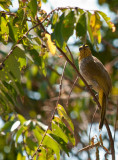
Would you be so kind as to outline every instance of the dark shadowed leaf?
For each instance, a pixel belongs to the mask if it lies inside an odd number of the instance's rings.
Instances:
[[[84,14],[80,15],[79,19],[76,26],[76,36],[77,36],[81,37],[82,35],[82,37],[85,36],[87,31],[86,30],[87,26],[86,25],[86,13],[82,13]]]
[[[69,38],[73,33],[74,29],[74,25],[75,21],[74,11],[70,11],[64,18],[62,25],[62,35],[65,42],[67,42]]]
[[[66,143],[68,142],[68,138],[61,128],[59,127],[61,126],[57,125],[53,120],[52,122],[52,133],[58,136],[63,139]]]
[[[50,136],[60,145],[61,149],[65,151],[68,156],[69,156],[69,151],[67,145],[67,143],[60,137],[56,135],[51,133]]]

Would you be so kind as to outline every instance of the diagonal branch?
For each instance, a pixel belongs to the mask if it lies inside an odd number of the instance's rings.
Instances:
[[[69,94],[68,97],[66,104],[66,108],[68,105],[69,99],[73,89],[78,79],[78,78],[77,76],[73,84]]]
[[[94,99],[94,100],[99,108],[100,109],[101,107],[99,102],[94,93],[86,81],[82,76],[73,62],[67,57],[66,53],[65,53],[57,46],[56,46],[57,48],[60,52],[65,58],[67,62],[71,65],[76,72],[77,74],[82,80],[88,89],[90,93]],[[9,53],[4,59],[0,66],[1,69],[4,65],[4,63],[8,57],[12,54],[14,50],[17,46],[17,44],[19,44],[23,39],[24,38],[28,35],[29,32],[35,28],[40,25],[40,26],[44,31],[44,32],[49,34],[45,28],[44,27],[42,23],[47,19],[45,18],[42,22],[39,20],[38,19],[38,23],[29,29],[16,44]],[[111,145],[112,160],[115,160],[115,156],[114,145],[114,141],[113,141],[111,133],[107,120],[105,118],[105,126],[106,126],[110,141]],[[54,9],[58,11],[59,10],[61,9],[59,8],[56,8],[58,9]],[[35,154],[39,151],[37,149],[37,152]],[[52,14],[54,11],[53,9]],[[71,9],[71,7],[68,8]],[[60,8],[62,9],[63,9],[65,8]],[[49,16],[51,14],[50,12]],[[74,9],[73,7],[72,9]],[[66,8],[67,10],[67,7]],[[48,16],[47,17],[48,19]]]
[[[101,108],[100,104],[97,98],[94,93],[90,87],[87,82],[82,76],[75,65],[76,64],[72,64],[74,63],[67,57],[66,53],[63,52],[62,49],[57,46],[56,45],[57,48],[60,52],[65,58],[67,62],[71,65],[76,72],[77,74],[82,80],[88,89],[94,100],[99,108],[100,110]],[[111,145],[111,148],[112,160],[115,160],[115,155],[114,144],[114,140],[113,140],[111,132],[107,121],[105,117],[105,124],[109,137]],[[45,29],[43,25],[40,21],[41,20],[38,20],[40,24],[40,26],[44,31],[44,32],[49,34],[46,29]]]

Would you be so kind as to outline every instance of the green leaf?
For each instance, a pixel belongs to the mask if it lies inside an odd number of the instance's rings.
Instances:
[[[72,122],[70,118],[68,116],[64,108],[63,109],[63,105],[62,107],[59,103],[57,107],[58,115],[59,113],[60,118],[63,118],[64,116],[64,118],[68,123],[73,131],[74,131],[74,127]]]
[[[25,123],[23,122],[26,122],[26,120],[22,115],[18,114],[17,115],[17,116],[21,123],[21,125]]]
[[[39,56],[39,54],[37,50],[33,49],[32,48],[29,52],[30,54],[33,58],[34,59],[34,63],[40,66],[41,66],[41,59],[42,61],[41,56]],[[31,58],[30,57],[30,59],[31,59]]]
[[[55,42],[57,46],[61,48],[64,52],[65,50],[66,43],[64,43],[64,41],[62,33],[62,26],[64,18],[64,12],[61,16],[61,18],[60,16],[57,22],[54,26],[54,30],[52,34],[51,35],[51,39]]]
[[[4,81],[2,81],[2,83],[13,97],[14,99],[15,100],[16,100],[17,94],[17,93],[15,89],[11,84]]]
[[[41,66],[39,66],[40,69],[43,75],[46,76],[47,73],[46,66],[47,55],[46,54],[42,56],[41,59]]]
[[[63,151],[64,150],[65,151],[68,156],[69,156],[69,151],[67,147],[67,144],[63,139],[56,135],[50,133],[50,136],[59,144]]]
[[[54,151],[57,157],[57,160],[60,160],[60,149],[58,143],[48,134],[47,133],[43,141],[43,145],[45,145],[50,148]]]
[[[20,83],[20,71],[19,64],[16,60],[15,56],[12,54],[11,54],[5,62],[5,70],[8,72],[5,73],[7,77],[7,73],[10,72],[14,75],[15,80],[19,81]]]
[[[89,37],[91,42],[94,43],[94,36],[93,38],[92,30],[90,26],[90,18],[92,14],[89,12],[87,12],[87,26]]]
[[[9,29],[9,35],[13,42],[17,42],[18,38],[18,28],[13,25],[13,20],[10,16],[9,19],[8,25]]]
[[[47,56],[49,55],[46,54],[42,56],[39,56],[39,54],[37,50],[33,49],[29,51],[31,56],[33,57],[35,64],[39,65],[40,70],[43,74],[45,77],[47,73],[46,68],[46,64]]]
[[[30,5],[31,12],[34,18],[35,18],[35,16],[37,12],[37,0],[30,0],[29,7]]]
[[[20,82],[20,72],[21,68],[25,66],[26,65],[26,61],[24,53],[24,51],[17,47],[16,47],[12,53],[10,56],[9,54],[9,56],[4,63],[5,65],[3,69],[1,70],[0,71],[1,79],[5,81],[13,80],[12,81],[13,83]],[[20,87],[21,89],[21,86]]]
[[[61,27],[62,31],[62,35],[65,42],[67,42],[69,38],[73,33],[74,29],[74,25],[75,21],[74,11],[70,11],[64,18],[62,25],[62,29]]]
[[[26,160],[26,156],[22,156],[20,152],[17,154],[17,159],[15,160]]]
[[[34,134],[34,135],[38,141],[39,145],[42,139],[42,136],[39,130],[38,131],[38,127],[36,127],[36,128],[32,130]]]
[[[107,16],[104,12],[100,11],[97,11],[97,13],[99,13],[108,25],[110,29],[111,28],[113,27],[113,24],[110,20],[111,18]]]
[[[26,138],[26,143],[31,150],[32,150],[36,149],[34,148],[37,147],[37,143],[34,142],[34,140],[33,142],[31,138],[27,137]]]
[[[22,84],[17,81],[15,81],[15,85],[17,88],[17,92],[22,95],[24,95],[23,89],[21,85]]]
[[[7,43],[8,41],[9,32],[9,28],[7,22],[7,18],[3,17],[1,17],[1,29],[0,33],[2,36],[3,42]]]
[[[19,19],[23,20],[24,16],[24,11],[21,7],[20,10],[19,8],[17,12],[18,20],[16,17],[16,21],[20,20]],[[20,23],[20,22],[19,21],[19,23]]]
[[[48,1],[46,0],[41,0],[45,3]]]
[[[52,133],[56,135],[57,136],[58,136],[63,139],[67,144],[68,140],[68,139],[66,135],[60,127],[61,126],[57,125],[53,120],[52,122]]]
[[[26,128],[25,126],[21,126],[16,133],[16,137],[15,141],[17,144],[18,140],[18,139],[23,132]]]
[[[58,124],[59,128],[61,128],[61,129],[68,139],[74,146],[75,144],[75,140],[74,133],[71,132],[61,120],[59,117],[55,116],[54,119],[55,123]]]
[[[21,49],[18,47],[16,47],[13,52],[12,55],[13,53],[16,59],[19,63],[20,65],[20,69],[21,69],[26,66],[26,59],[25,52]]]
[[[0,5],[3,9],[9,12],[9,6],[13,4],[12,3],[10,0],[1,0]]]
[[[38,45],[42,45],[40,44],[42,43],[40,38],[39,37],[35,37],[32,39],[36,41]]]
[[[82,37],[86,35],[87,26],[86,23],[86,13],[82,13],[84,14],[80,15],[79,19],[76,26],[76,36],[77,36],[81,37],[82,35]]]
[[[54,29],[54,25],[55,25],[59,17],[58,13],[54,12],[51,18],[52,26],[51,25],[52,29]]]
[[[110,29],[111,27],[112,29],[112,25],[110,21],[110,17],[108,17],[105,13],[101,11],[97,11],[97,13],[99,13],[103,18],[108,25]]]
[[[14,122],[15,121],[8,121],[8,123],[7,121],[3,127],[2,127],[1,131],[4,131],[6,134],[6,132],[10,132],[12,126]]]
[[[8,93],[3,90],[1,90],[4,94],[6,98],[9,102],[12,102],[10,103],[14,105],[14,101],[13,100],[10,96],[9,93]]]
[[[85,13],[84,12],[84,10],[79,8],[76,10],[81,14]]]

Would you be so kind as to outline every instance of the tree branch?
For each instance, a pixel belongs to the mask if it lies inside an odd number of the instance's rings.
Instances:
[[[77,76],[73,84],[69,94],[68,97],[66,104],[66,108],[68,105],[69,99],[73,89],[78,79],[78,78]]]
[[[107,45],[111,48],[118,54],[118,48],[114,47],[112,44],[107,41],[103,39],[102,38],[102,43],[106,44]]]
[[[80,85],[78,84],[80,83],[75,83],[74,86],[78,87],[80,89],[85,90],[85,87],[84,87]],[[60,76],[62,75],[58,73],[55,69],[50,66],[48,66],[49,69],[53,71],[58,75]],[[68,80],[72,85],[74,82],[73,80],[66,76],[64,76],[64,79]]]
[[[82,76],[75,65],[76,64],[72,64],[74,63],[67,57],[66,53],[65,53],[60,49],[62,48],[60,48],[57,46],[56,45],[57,48],[60,52],[65,58],[67,62],[71,65],[76,72],[77,74],[82,80],[88,89],[94,100],[99,108],[100,110],[101,108],[100,104],[94,93],[86,81]],[[107,121],[105,117],[105,124],[109,137],[111,145],[111,148],[112,160],[115,160],[115,155],[114,144],[114,140],[113,140],[111,132]],[[41,20],[38,20],[40,24],[40,26],[44,31],[44,32],[49,34],[40,21]]]
[[[45,34],[46,32],[48,33],[45,29],[42,23],[48,18],[50,14],[51,14],[55,11],[66,9],[80,9],[76,7],[75,8],[73,7],[67,7],[63,8],[57,8],[51,11],[45,18],[42,22],[39,20],[38,19],[38,23],[34,26],[29,29],[23,36],[16,44],[9,53],[4,59],[1,65],[0,64],[0,69],[2,65],[3,68],[5,60],[12,54],[14,50],[17,46],[17,44],[19,44],[23,39],[24,38],[27,36],[30,31],[40,25],[40,27],[44,30]],[[76,72],[77,74],[82,80],[87,87],[90,93],[94,99],[94,100],[99,108],[100,109],[101,107],[99,102],[94,93],[86,81],[82,76],[75,65],[67,56],[58,46],[56,46],[57,48],[60,52],[65,58],[67,62],[71,65]],[[105,125],[107,129],[111,145],[112,160],[115,160],[115,156],[114,145],[114,141],[113,141],[111,133],[107,120],[105,118]],[[36,153],[33,154],[35,155],[38,151],[38,149]],[[46,136],[47,131],[45,134]],[[43,142],[44,137],[42,140]],[[59,100],[58,98],[58,100],[57,103]],[[62,76],[63,78],[63,75]]]

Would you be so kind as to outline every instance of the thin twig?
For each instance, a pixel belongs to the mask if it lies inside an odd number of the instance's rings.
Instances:
[[[104,122],[108,133],[111,145],[111,148],[112,160],[115,160],[115,154],[114,145],[114,141],[112,137],[112,136],[108,123],[106,119],[105,120]]]
[[[78,78],[77,76],[73,84],[69,94],[67,99],[66,106],[67,108],[69,100],[69,99],[73,89],[78,79]]]
[[[58,75],[60,76],[62,75],[58,73],[55,69],[50,66],[48,66],[49,69],[53,71]],[[68,80],[72,85],[74,82],[73,80],[66,76],[64,76],[64,79]],[[85,87],[81,86],[77,83],[75,83],[75,86],[79,88],[80,89],[85,90]]]
[[[93,120],[98,109],[97,107],[92,118],[90,127],[89,138],[89,143],[90,141],[90,137],[92,126]]]
[[[61,10],[61,11],[67,9],[72,9],[76,10],[80,9],[86,11],[100,11],[98,10],[91,10],[83,9],[79,7],[72,7],[68,6],[66,7],[60,7],[53,9],[50,13],[49,11],[49,15],[48,13],[47,16],[43,19],[42,23],[46,20],[47,20],[48,17],[50,17],[50,15],[54,12]]]
[[[67,48],[71,56],[71,58],[74,65],[74,59],[72,54],[67,44],[66,46]]]
[[[118,111],[118,101],[117,103],[117,109],[115,121],[114,128],[114,142],[115,140],[115,136],[117,124]]]
[[[103,39],[102,38],[102,43],[106,44],[107,45],[111,48],[118,54],[118,48],[115,47],[111,44],[113,43],[110,43],[107,41]]]
[[[11,15],[12,16],[16,16],[16,14],[14,13],[2,11],[0,11],[1,14]]]
[[[89,145],[85,147],[78,151],[78,154],[80,152],[89,150],[97,146],[100,146],[100,142],[98,142],[92,145]]]
[[[64,65],[63,71],[62,74],[60,81],[60,86],[59,84],[60,88],[58,99],[56,103],[56,107],[54,109],[53,113],[51,117],[50,124],[49,123],[48,127],[45,132],[40,143],[40,144],[37,149],[34,153],[32,157],[33,160],[34,156],[38,153],[38,151],[40,148],[46,135],[50,125],[51,125],[52,121],[54,117],[54,115],[57,109],[58,104],[60,99],[62,87],[62,83],[65,69],[67,62],[67,60]]]

